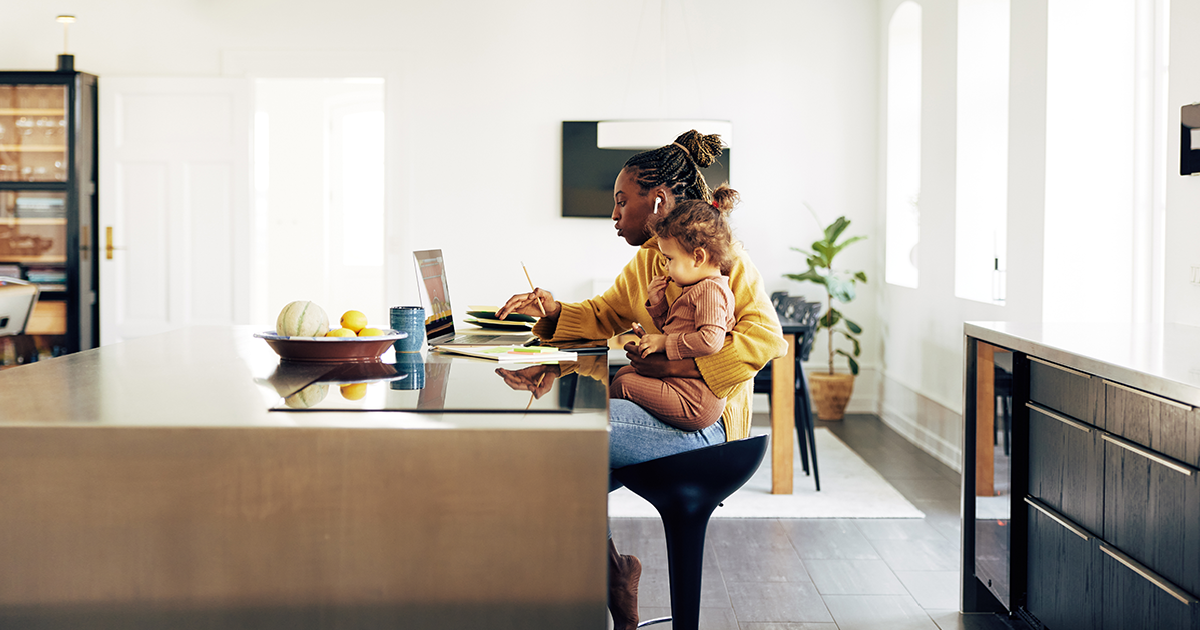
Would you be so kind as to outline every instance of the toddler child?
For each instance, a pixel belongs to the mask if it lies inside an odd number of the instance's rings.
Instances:
[[[653,218],[650,226],[666,264],[666,275],[654,277],[648,287],[647,309],[655,325],[663,334],[640,334],[638,349],[643,357],[656,352],[664,352],[669,359],[676,360],[716,354],[723,346],[727,332],[734,324],[735,298],[729,286],[728,274],[732,265],[734,244],[727,216],[737,199],[737,192],[723,185],[714,191],[712,203],[696,200],[682,201],[669,212]],[[654,378],[640,375],[629,365],[619,370],[610,385],[610,397],[631,400],[665,423],[685,431],[698,431],[720,420],[726,399],[717,397],[702,379],[683,377]],[[671,281],[682,287],[682,294],[671,304],[667,304],[666,289]]]

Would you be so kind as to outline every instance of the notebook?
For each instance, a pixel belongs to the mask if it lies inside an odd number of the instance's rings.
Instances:
[[[532,337],[531,333],[484,333],[456,334],[454,326],[450,294],[445,271],[444,257],[440,249],[413,252],[420,296],[426,316],[425,325],[427,343],[431,346],[457,345],[462,346],[495,345],[521,345]]]

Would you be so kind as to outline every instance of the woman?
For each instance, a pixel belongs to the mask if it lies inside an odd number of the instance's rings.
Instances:
[[[604,339],[629,330],[636,323],[653,333],[658,333],[646,306],[651,279],[666,274],[666,264],[647,225],[654,214],[669,213],[677,202],[696,199],[712,202],[712,194],[699,169],[711,165],[721,154],[720,137],[690,130],[671,144],[635,155],[627,161],[615,181],[613,218],[618,235],[639,249],[606,293],[577,304],[559,303],[543,288],[511,297],[498,313],[501,318],[512,312],[541,317],[533,332],[546,343],[583,339]],[[749,435],[754,375],[770,361],[785,354],[786,342],[759,273],[741,246],[737,246],[728,280],[735,297],[734,325],[727,335],[722,349],[714,355],[692,359],[670,360],[661,352],[642,357],[633,341],[625,347],[632,366],[640,374],[654,378],[679,377],[702,379],[717,397],[727,399],[721,421],[699,431],[686,432],[664,423],[629,400],[610,400],[610,468],[618,468]],[[636,557],[619,555],[609,537],[609,604],[616,630],[633,629],[637,624],[637,586],[642,566]],[[667,287],[667,300],[672,303],[682,294],[678,284]],[[610,480],[610,491],[620,485]]]

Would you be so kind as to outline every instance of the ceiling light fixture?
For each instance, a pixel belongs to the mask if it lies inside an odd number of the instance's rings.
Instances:
[[[69,54],[68,39],[68,26],[76,21],[75,15],[58,15],[55,20],[63,26],[63,54],[58,55],[58,63],[57,70],[60,72],[74,72],[74,59],[73,55]]]

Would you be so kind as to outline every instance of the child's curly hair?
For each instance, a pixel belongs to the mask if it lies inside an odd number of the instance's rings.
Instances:
[[[677,241],[684,250],[690,252],[698,248],[706,250],[714,264],[718,267],[723,275],[729,275],[734,261],[732,231],[728,221],[728,215],[739,200],[739,194],[724,183],[712,192],[712,202],[696,200],[679,201],[668,213],[651,216],[650,229],[658,238],[671,238]]]

